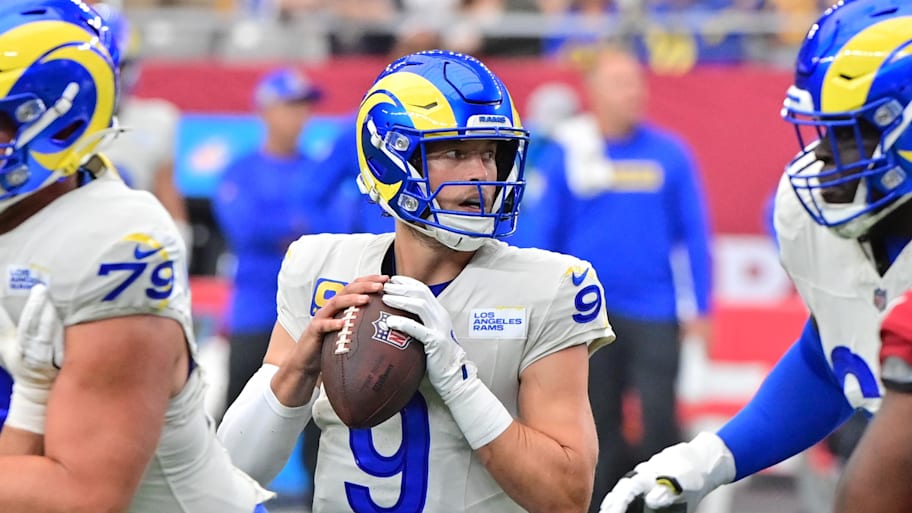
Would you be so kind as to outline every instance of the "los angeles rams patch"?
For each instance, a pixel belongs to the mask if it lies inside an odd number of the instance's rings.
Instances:
[[[46,272],[32,266],[11,265],[7,267],[6,286],[6,293],[9,295],[20,295],[27,296],[31,288],[38,283],[44,283],[49,285],[50,277]]]
[[[520,339],[526,337],[527,329],[526,311],[524,307],[493,307],[489,308],[481,308],[472,310],[469,317],[468,333],[470,338],[489,338]]]

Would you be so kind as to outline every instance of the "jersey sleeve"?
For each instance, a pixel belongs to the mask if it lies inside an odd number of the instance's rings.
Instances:
[[[116,229],[94,235],[91,239],[95,251],[85,251],[90,265],[80,265],[67,280],[73,279],[64,311],[64,324],[69,325],[127,315],[151,314],[173,318],[188,326],[190,321],[190,301],[187,268],[186,250],[174,227],[163,223],[138,223],[135,230],[125,230],[120,232]],[[72,255],[61,255],[61,259],[71,258],[75,262],[84,262],[77,249]]]
[[[365,242],[375,238],[371,236],[358,236],[325,233],[304,235],[288,247],[278,276],[277,309],[278,322],[294,340],[298,340],[319,309],[323,307],[355,277],[353,273],[363,255]]]
[[[575,345],[587,344],[590,354],[602,346],[613,341],[615,335],[609,323],[604,303],[604,295],[603,288],[597,277],[595,270],[590,263],[576,259],[565,268],[543,317],[538,324],[521,361],[521,371],[542,357]]]
[[[307,271],[309,267],[306,257],[309,253],[306,242],[300,239],[290,245],[284,257],[278,278],[277,307],[277,314],[278,322],[295,341],[299,339],[304,330],[310,322],[315,312],[322,304],[313,309],[312,303],[317,302],[312,294],[312,277]]]
[[[894,304],[884,319],[881,326],[881,334],[882,344],[880,353],[882,380],[885,387],[889,389],[904,392],[912,392],[912,300],[912,292],[905,292]]]

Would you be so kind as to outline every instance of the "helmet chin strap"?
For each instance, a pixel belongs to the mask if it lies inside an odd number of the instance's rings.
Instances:
[[[398,216],[394,210],[388,206],[385,201],[379,201],[380,206],[398,221],[405,223],[411,228],[424,235],[437,241],[450,249],[457,251],[474,251],[480,248],[484,244],[487,237],[475,237],[456,233],[440,228],[405,220]]]
[[[866,180],[862,179],[856,188],[856,194],[851,203],[845,204],[830,204],[821,199],[822,204],[821,212],[826,218],[828,213],[838,213],[845,218],[856,216],[845,222],[831,226],[831,230],[842,238],[855,239],[864,235],[876,221],[871,219],[875,216],[866,214],[857,215],[866,206],[867,190]]]
[[[452,214],[438,214],[438,223],[455,229],[477,233],[493,233],[494,219],[490,218],[473,218]],[[436,227],[431,227],[431,230],[436,231],[435,238],[452,249],[461,250],[474,250],[479,248],[488,237],[466,235],[460,234]]]
[[[419,228],[414,224],[410,225],[427,234],[445,246],[456,251],[474,251],[480,248],[485,242],[487,238],[483,237],[475,237],[456,233],[435,227],[423,227]]]
[[[912,193],[902,196],[877,212],[872,214],[864,215],[859,216],[845,223],[832,227],[832,230],[840,237],[848,239],[857,239],[863,236],[875,225],[908,201],[912,197]],[[859,189],[863,188],[859,185]]]

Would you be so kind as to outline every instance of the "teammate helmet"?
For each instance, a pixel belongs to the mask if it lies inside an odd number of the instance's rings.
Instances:
[[[357,143],[360,172],[358,182],[361,190],[391,215],[453,249],[467,252],[476,249],[488,238],[501,238],[513,233],[524,186],[523,176],[528,134],[522,127],[516,108],[503,82],[482,63],[473,57],[453,52],[434,50],[408,55],[390,64],[378,77],[362,101],[357,118]],[[425,172],[427,168],[426,143],[435,141],[482,139],[499,141],[496,153],[497,180],[492,182],[447,181],[432,190]],[[441,209],[435,198],[446,187],[468,185],[481,189],[482,185],[495,186],[496,194],[491,212],[466,212]]]
[[[0,146],[0,210],[64,176],[74,173],[110,130],[115,105],[117,76],[116,69],[118,54],[109,32],[97,14],[81,0],[5,0],[0,8],[0,107],[0,121],[13,133],[12,140]]]
[[[912,117],[912,2],[900,0],[850,0],[840,2],[826,11],[810,29],[799,51],[795,72],[794,85],[789,88],[782,113],[783,117],[795,126],[801,150],[785,172],[801,203],[817,223],[830,228],[843,237],[856,238],[864,234],[876,223],[908,199],[912,193],[912,131],[908,128]],[[849,190],[842,200],[834,201],[826,192],[841,187]],[[814,152],[826,153],[826,164]]]

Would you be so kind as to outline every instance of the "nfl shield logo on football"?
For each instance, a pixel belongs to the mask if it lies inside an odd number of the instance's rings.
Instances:
[[[411,341],[411,337],[406,334],[389,328],[386,321],[390,314],[386,312],[380,311],[380,317],[371,323],[374,329],[374,333],[372,339],[388,344],[402,350],[408,347]]]
[[[877,288],[874,292],[873,302],[875,306],[879,311],[883,311],[887,305],[887,292],[885,289]]]

